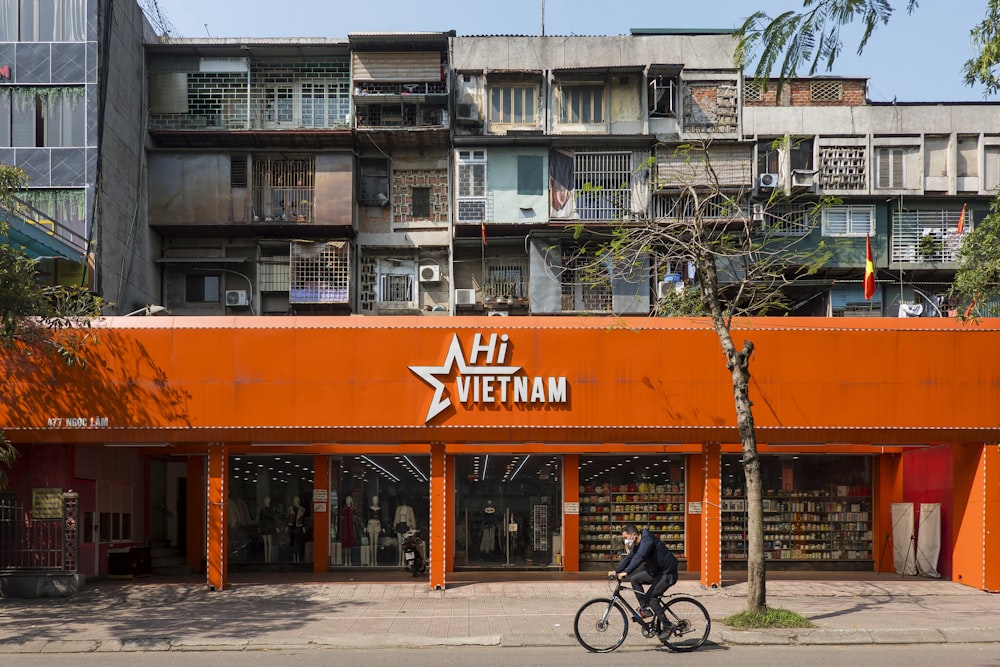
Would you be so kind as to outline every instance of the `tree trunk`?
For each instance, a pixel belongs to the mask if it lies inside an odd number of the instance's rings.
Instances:
[[[749,363],[754,347],[751,341],[745,340],[743,350],[734,353],[734,357],[726,364],[731,370],[738,425],[742,449],[742,462],[746,483],[748,560],[747,565],[748,586],[747,595],[747,611],[763,614],[766,607],[766,581],[763,536],[762,483],[751,402],[749,396]]]
[[[748,572],[747,612],[763,614],[766,608],[766,577],[763,542],[762,486],[752,405],[749,395],[749,364],[755,345],[749,340],[745,340],[742,350],[737,350],[732,338],[729,319],[722,313],[718,281],[714,259],[707,253],[698,258],[703,301],[709,310],[715,331],[722,347],[727,367],[731,373],[738,428],[742,447],[742,464],[746,480]]]

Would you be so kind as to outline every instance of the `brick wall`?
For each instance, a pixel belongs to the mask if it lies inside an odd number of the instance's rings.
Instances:
[[[393,172],[392,181],[392,196],[393,220],[397,222],[411,222],[422,219],[445,224],[448,220],[448,183],[447,170],[441,169],[431,169],[429,170],[397,170]],[[426,218],[415,218],[412,209],[413,201],[412,188],[430,188],[430,216]]]
[[[735,132],[737,128],[737,113],[738,103],[735,85],[723,83],[689,83],[684,86],[684,126],[687,131],[722,132]]]
[[[745,106],[859,106],[867,104],[865,79],[803,79],[786,82],[782,88],[781,99],[777,99],[777,82],[770,82],[766,90],[755,94],[756,85],[749,78],[746,82]],[[830,84],[840,84],[840,96],[836,99],[816,99],[813,94],[814,84],[829,90]]]

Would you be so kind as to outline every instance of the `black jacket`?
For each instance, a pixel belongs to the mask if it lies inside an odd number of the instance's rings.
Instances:
[[[644,562],[648,573],[655,578],[666,572],[676,572],[678,568],[678,563],[677,559],[667,546],[656,536],[647,529],[643,529],[638,545],[633,547],[616,568],[615,571],[630,574],[640,566]]]

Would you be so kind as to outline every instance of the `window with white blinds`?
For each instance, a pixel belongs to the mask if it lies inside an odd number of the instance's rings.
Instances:
[[[875,211],[874,206],[854,205],[846,206],[832,206],[822,209],[822,235],[827,236],[865,236],[875,233]]]

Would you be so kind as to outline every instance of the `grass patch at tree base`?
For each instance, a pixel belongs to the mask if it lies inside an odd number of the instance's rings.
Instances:
[[[778,608],[766,608],[763,614],[754,613],[747,610],[732,615],[723,619],[723,623],[737,630],[745,630],[767,628],[807,628],[814,627],[813,623],[806,618],[794,612]]]

